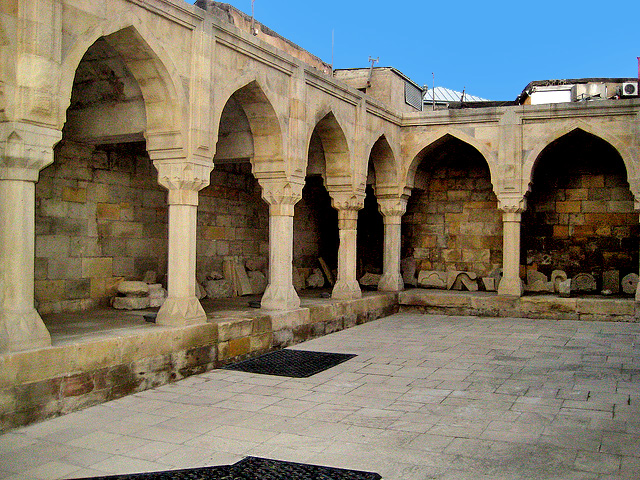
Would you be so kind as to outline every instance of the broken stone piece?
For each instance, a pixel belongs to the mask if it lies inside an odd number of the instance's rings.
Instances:
[[[535,283],[542,283],[544,287],[548,281],[547,276],[541,272],[537,271],[538,270],[529,269],[526,274],[527,284],[528,286],[532,286]]]
[[[112,306],[116,309],[133,310],[149,308],[150,304],[149,297],[145,296],[144,297],[136,296],[128,296],[126,297],[114,297]]]
[[[325,283],[324,275],[320,269],[316,267],[313,272],[307,279],[307,286],[311,288],[320,288],[324,287]]]
[[[426,270],[421,270],[418,275],[418,286],[426,288],[436,288],[443,289],[447,288],[447,272],[442,271]]]
[[[158,273],[153,270],[150,270],[146,271],[143,277],[142,281],[148,284],[153,284],[157,283],[157,274]]]
[[[560,297],[570,297],[572,280],[570,279],[565,279],[567,280],[562,280],[558,281],[557,285],[558,287],[558,293]]]
[[[149,307],[161,307],[164,303],[168,295],[168,291],[163,288],[161,284],[150,284],[149,301]],[[196,290],[198,290],[198,286],[202,287],[196,282]]]
[[[258,271],[249,271],[247,273],[253,294],[262,294],[266,289],[268,283],[266,277],[262,272]]]
[[[382,276],[383,275],[366,272],[359,280],[359,284],[364,287],[368,287],[377,288],[378,285]]]
[[[607,271],[603,272],[603,295],[606,290],[610,291],[610,294],[619,293],[620,289],[620,285],[619,270],[612,269]]]
[[[222,274],[220,272],[213,270],[215,271],[211,271],[207,276],[207,280],[220,280],[224,278]]]
[[[299,292],[305,288],[305,281],[303,276],[298,268],[294,267],[293,268],[292,273],[292,277],[293,285],[294,289]],[[249,277],[251,278],[250,274]]]
[[[267,262],[264,257],[251,257],[245,260],[245,266],[246,270],[251,271],[259,271],[263,270],[266,266]]]
[[[622,285],[623,292],[627,294],[635,294],[637,287],[639,279],[638,275],[634,273],[629,273],[628,275],[624,276],[621,283]]]
[[[559,291],[559,287],[558,286],[560,282],[565,281],[569,278],[568,277],[565,271],[561,270],[553,270],[552,272],[550,281],[553,286],[553,290],[554,292],[558,292]]]
[[[458,277],[461,273],[464,273],[461,271],[448,271],[447,274],[447,289],[452,289],[454,286]]]
[[[571,284],[571,290],[578,292],[591,292],[595,291],[597,287],[595,279],[592,274],[584,273],[580,273],[573,278]]]
[[[496,278],[492,277],[483,277],[481,280],[483,286],[486,291],[497,291],[497,283]]]
[[[129,297],[146,297],[149,291],[149,287],[147,283],[140,281],[121,281],[117,288],[118,293],[125,295]]]
[[[477,275],[473,272],[458,272],[451,289],[456,290],[462,290],[477,291],[478,289],[477,282],[475,282]]]
[[[416,271],[417,267],[415,258],[413,256],[407,257],[401,260],[401,270],[404,284],[415,286],[417,285],[416,278]]]
[[[536,293],[543,292],[550,292],[550,282],[545,281],[538,279],[530,283],[528,282],[524,289],[527,291]]]
[[[229,298],[233,296],[233,288],[230,282],[221,278],[220,280],[211,280],[207,281],[206,286],[206,292],[208,297],[214,299],[225,298]]]

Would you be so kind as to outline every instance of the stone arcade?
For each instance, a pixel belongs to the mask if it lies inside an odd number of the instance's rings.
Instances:
[[[637,98],[548,105],[527,105],[423,112],[407,93],[420,88],[396,70],[377,68],[367,84],[368,69],[331,72],[330,66],[257,23],[254,36],[250,18],[227,5],[201,0],[202,9],[177,0],[114,0],[107,2],[68,0],[8,0],[0,9],[0,253],[0,358],[3,428],[75,408],[59,400],[16,420],[18,391],[56,381],[57,388],[78,372],[95,372],[199,346],[219,353],[189,364],[209,369],[219,359],[249,353],[232,340],[249,337],[264,349],[276,344],[260,340],[284,324],[311,330],[313,313],[302,307],[293,283],[293,266],[312,271],[321,256],[338,272],[331,298],[364,314],[396,308],[402,288],[401,258],[411,251],[420,271],[471,271],[480,278],[501,267],[503,272],[496,298],[508,300],[522,296],[521,244],[549,278],[555,268],[578,274],[580,265],[601,276],[613,268],[622,276],[638,272],[638,214],[640,194],[640,102]],[[84,344],[56,345],[40,315],[106,306],[119,279],[139,279],[150,268],[166,278],[168,298],[159,311],[156,326],[131,350]],[[196,280],[218,269],[229,255],[267,266],[268,284],[260,309],[272,325],[261,330],[259,318],[234,328],[249,330],[236,337],[210,320],[196,297]],[[358,279],[364,272],[381,274],[378,289],[389,294],[363,298]],[[633,318],[636,305],[623,304]]]

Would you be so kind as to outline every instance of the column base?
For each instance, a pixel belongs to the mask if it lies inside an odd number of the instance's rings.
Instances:
[[[395,292],[404,291],[404,282],[402,276],[397,274],[383,274],[379,282],[378,287],[378,291]]]
[[[335,285],[332,291],[331,298],[340,300],[344,300],[357,299],[362,297],[362,293],[359,284],[356,282],[339,281]]]
[[[206,315],[200,303],[195,296],[182,298],[180,297],[168,297],[160,309],[156,318],[156,324],[170,326],[184,326],[207,323],[207,319]]]
[[[503,277],[500,282],[498,288],[498,295],[509,296],[514,296],[521,297],[524,292],[524,286],[522,281],[519,277],[515,279],[510,279]]]
[[[43,348],[51,346],[51,337],[38,312],[34,309],[19,311],[14,310],[0,309],[0,353],[19,351]]]
[[[300,304],[300,300],[293,286],[273,285],[269,284],[264,293],[261,302],[261,307],[265,309],[274,310],[290,310],[299,308]]]

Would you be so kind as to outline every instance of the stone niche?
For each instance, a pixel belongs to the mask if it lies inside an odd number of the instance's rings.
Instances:
[[[109,298],[115,294],[115,287],[122,278],[140,279],[147,270],[153,270],[162,275],[166,273],[167,249],[167,211],[165,190],[157,184],[157,173],[146,152],[144,142],[125,143],[97,146],[64,140],[55,148],[53,164],[42,171],[36,187],[36,228],[35,295],[40,313],[81,310],[108,303]]]
[[[634,210],[633,198],[626,179],[626,169],[620,156],[609,144],[590,134],[578,130],[564,136],[543,150],[535,167],[532,188],[528,201],[528,208],[522,215],[522,233],[523,263],[536,264],[538,270],[549,276],[553,270],[564,270],[571,279],[580,273],[592,273],[596,279],[598,291],[603,288],[603,273],[612,270],[619,270],[619,278],[638,270],[638,215]]]
[[[413,253],[419,270],[456,271],[472,272],[483,278],[494,269],[502,265],[502,219],[492,187],[488,165],[480,153],[473,147],[449,135],[423,153],[423,158],[416,174],[415,187],[408,203],[407,212],[404,216],[402,225],[403,257]]]

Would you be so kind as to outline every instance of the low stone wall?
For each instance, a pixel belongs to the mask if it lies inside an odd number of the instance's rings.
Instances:
[[[634,299],[594,298],[562,298],[552,295],[541,295],[518,297],[503,297],[491,292],[456,292],[437,290],[413,289],[399,293],[399,302],[401,310],[416,310],[422,313],[500,317],[514,317],[567,320],[634,322],[640,321],[640,309]]]
[[[360,299],[338,302],[324,300],[296,310],[284,312],[266,312],[259,309],[250,317],[245,310],[219,318],[212,317],[207,324],[178,328],[165,327],[151,324],[108,332],[72,343],[56,345],[43,349],[0,355],[0,432],[71,412],[158,386],[213,369],[219,366],[340,330],[397,312],[398,302],[396,294],[370,294]]]

